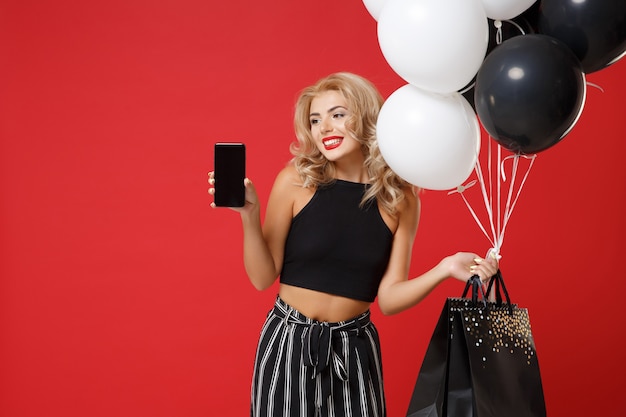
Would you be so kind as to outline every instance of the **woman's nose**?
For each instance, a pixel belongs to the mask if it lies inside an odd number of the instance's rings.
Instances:
[[[328,132],[332,130],[332,124],[324,120],[323,119],[320,123],[320,128],[321,132]]]

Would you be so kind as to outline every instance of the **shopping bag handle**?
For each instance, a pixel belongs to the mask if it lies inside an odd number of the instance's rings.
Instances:
[[[495,291],[496,303],[498,306],[502,305],[502,293],[504,293],[505,299],[507,304],[511,304],[510,296],[507,290],[500,270],[498,269],[496,273],[490,280],[487,289],[486,296],[489,297],[492,287],[495,287]]]
[[[479,292],[481,297],[484,308],[487,306],[487,296],[484,291],[481,279],[478,275],[473,275],[466,283],[465,288],[462,295],[462,298],[466,298],[470,288],[472,289],[471,299],[473,304],[475,304],[478,302],[478,298]]]
[[[487,298],[491,292],[491,290],[495,282],[495,291],[496,305],[501,307],[503,303],[502,294],[503,292],[504,294],[509,311],[512,315],[513,309],[509,294],[507,290],[500,270],[498,269],[496,273],[490,280],[487,289],[486,294]]]
[[[462,296],[462,298],[466,298],[471,287],[472,291],[471,298],[473,304],[476,305],[479,299],[479,294],[482,301],[483,307],[487,308],[487,301],[491,292],[492,287],[495,287],[496,306],[502,306],[503,302],[502,293],[504,293],[504,297],[510,313],[512,314],[513,309],[509,294],[507,290],[500,269],[496,273],[490,280],[486,292],[484,290],[482,281],[478,275],[473,275],[466,283]]]

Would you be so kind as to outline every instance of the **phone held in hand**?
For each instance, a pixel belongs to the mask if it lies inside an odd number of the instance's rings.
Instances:
[[[214,188],[215,186],[214,201],[215,205],[221,207],[243,207],[245,203],[245,188],[244,184],[245,174],[246,156],[245,145],[241,143],[220,142],[215,144],[214,153]]]

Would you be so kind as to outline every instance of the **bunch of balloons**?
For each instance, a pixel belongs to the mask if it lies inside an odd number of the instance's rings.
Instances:
[[[363,0],[365,6],[377,23],[378,40],[384,57],[392,69],[408,83],[389,95],[381,110],[377,126],[380,149],[389,166],[406,180],[425,189],[444,190],[455,188],[464,182],[475,167],[480,147],[480,124],[499,145],[517,155],[535,154],[556,144],[571,131],[583,110],[586,93],[585,75],[611,65],[626,54],[626,0]]]

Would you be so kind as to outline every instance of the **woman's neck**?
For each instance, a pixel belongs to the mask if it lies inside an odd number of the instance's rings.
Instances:
[[[354,160],[349,162],[345,161],[334,161],[335,174],[335,178],[347,181],[359,183],[369,183],[369,177],[368,172],[364,165],[364,159],[358,161]]]

